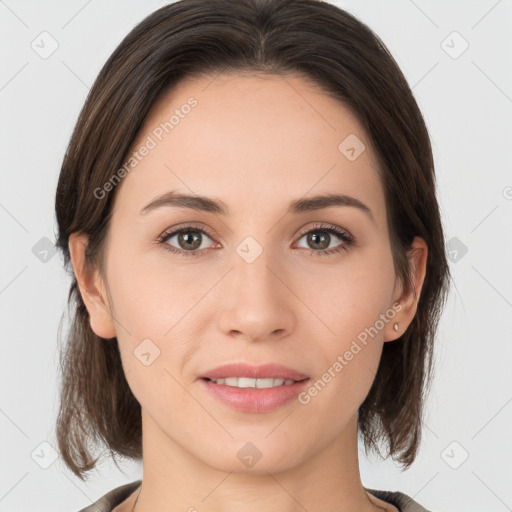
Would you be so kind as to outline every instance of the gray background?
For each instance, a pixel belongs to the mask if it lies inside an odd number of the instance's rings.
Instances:
[[[512,509],[512,439],[511,332],[512,322],[511,221],[512,202],[511,145],[512,139],[511,0],[453,1],[336,1],[370,26],[386,43],[407,77],[428,124],[434,149],[440,200],[454,286],[441,323],[437,351],[437,374],[428,402],[422,447],[415,465],[403,474],[393,462],[361,459],[363,485],[374,488],[404,491],[429,509],[441,512],[454,510],[499,512]],[[106,59],[129,30],[152,11],[168,2],[76,0],[42,1],[0,0],[0,150],[1,166],[0,213],[0,324],[1,328],[0,395],[0,511],[78,511],[115,486],[140,478],[142,467],[127,460],[121,473],[110,461],[102,464],[85,485],[70,473],[54,452],[54,427],[57,410],[57,329],[66,305],[69,280],[62,267],[62,259],[51,251],[56,231],[53,200],[58,175],[66,145],[89,88]],[[59,44],[51,55],[41,54]]]

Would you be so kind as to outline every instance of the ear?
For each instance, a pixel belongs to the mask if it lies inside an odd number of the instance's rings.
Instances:
[[[412,280],[415,289],[410,290],[406,289],[402,283],[394,297],[393,304],[400,303],[392,308],[396,311],[396,315],[387,324],[385,330],[384,336],[385,341],[393,341],[402,336],[412,321],[416,313],[421,291],[426,273],[426,266],[428,251],[427,243],[421,238],[416,236],[413,241],[411,249],[408,252],[408,256]],[[398,331],[393,328],[396,322],[398,325]]]
[[[116,332],[109,302],[104,282],[97,268],[93,268],[86,259],[85,254],[88,242],[88,235],[73,233],[70,236],[68,245],[74,272],[82,298],[85,304],[89,314],[91,328],[96,335],[102,338],[108,339],[116,337]]]

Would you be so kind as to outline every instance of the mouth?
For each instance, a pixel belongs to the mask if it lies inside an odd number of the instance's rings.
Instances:
[[[302,379],[298,381],[293,379],[273,378],[261,378],[239,377],[227,377],[223,378],[213,379],[205,378],[203,379],[215,384],[241,388],[267,389],[282,386],[288,386],[307,379]]]
[[[241,363],[233,363],[218,367],[206,373],[199,378],[205,389],[222,403],[238,411],[257,413],[268,412],[283,406],[295,398],[305,387],[310,377],[294,369],[273,363],[257,366]]]
[[[293,381],[297,382],[309,378],[309,376],[292,368],[276,363],[269,363],[261,365],[253,365],[243,362],[236,362],[222,365],[204,373],[200,378],[216,381],[224,379],[224,385],[238,385],[234,379],[238,379],[238,383],[242,382],[240,387],[256,387],[257,381],[265,387],[269,387],[269,378],[278,383],[272,385],[282,385],[289,381]],[[278,381],[283,380],[283,382]]]

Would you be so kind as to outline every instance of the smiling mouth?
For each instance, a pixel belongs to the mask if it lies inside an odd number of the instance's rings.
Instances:
[[[274,378],[261,378],[239,377],[226,377],[215,379],[205,378],[204,380],[217,384],[240,388],[246,388],[265,389],[283,386],[288,386],[301,381],[297,381],[292,379]]]

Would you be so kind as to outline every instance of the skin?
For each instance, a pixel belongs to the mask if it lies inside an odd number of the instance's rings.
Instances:
[[[87,236],[73,234],[69,243],[73,265],[94,333],[104,338],[117,337],[127,380],[142,409],[143,437],[143,482],[136,510],[233,512],[242,509],[247,512],[343,511],[398,510],[392,505],[367,494],[360,480],[357,446],[357,411],[372,386],[384,343],[400,337],[414,317],[425,274],[427,247],[422,238],[416,238],[411,259],[417,295],[404,291],[394,272],[387,225],[384,192],[377,175],[378,161],[365,131],[349,109],[297,75],[276,76],[235,73],[185,80],[155,103],[133,147],[137,149],[156,126],[193,95],[199,103],[119,184],[107,240],[104,279],[97,268],[83,265]],[[274,411],[263,413],[239,412],[221,403],[205,391],[197,378],[206,371],[233,360],[252,363],[279,362],[309,375],[314,383],[349,348],[352,341],[398,301],[403,309],[305,406],[295,399]],[[170,190],[204,195],[222,200],[229,208],[229,216],[164,206],[140,216],[139,211],[160,193]],[[154,242],[169,227],[198,222],[215,236],[203,235],[199,257],[179,256]],[[333,191],[358,198],[371,209],[374,221],[358,208],[337,206],[298,214],[284,214],[290,200]],[[312,255],[316,249],[302,233],[319,222],[346,229],[358,243],[339,253]],[[350,134],[355,134],[367,147],[355,161],[349,161],[337,147]],[[160,355],[147,367],[132,353],[146,337],[159,347]],[[252,236],[264,250],[250,265],[235,250],[247,236]],[[236,453],[249,441],[263,454],[252,468],[244,467]],[[114,510],[120,512],[132,510],[136,492]],[[328,249],[336,248],[346,242],[331,234]],[[165,243],[186,251],[176,235]],[[399,322],[399,332],[393,330],[393,322]]]

